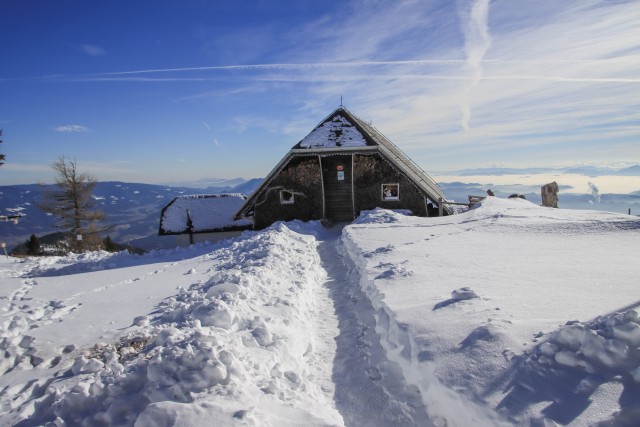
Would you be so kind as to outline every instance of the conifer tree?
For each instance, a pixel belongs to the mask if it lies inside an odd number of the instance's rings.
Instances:
[[[32,234],[26,243],[27,250],[27,254],[30,255],[40,255],[42,254],[40,242],[38,238],[38,237],[33,234]]]
[[[107,236],[103,241],[104,246],[104,250],[108,251],[109,252],[117,252],[117,248],[115,244],[112,240],[110,236]]]
[[[0,166],[4,165],[5,155],[0,153]],[[0,136],[1,138],[3,130],[1,128],[0,130]],[[2,144],[3,141],[0,138],[0,144]]]

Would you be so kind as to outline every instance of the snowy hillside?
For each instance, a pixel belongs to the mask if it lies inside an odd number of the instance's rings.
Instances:
[[[107,217],[106,224],[113,227],[108,233],[117,243],[129,243],[147,250],[175,244],[175,239],[161,239],[157,236],[161,210],[175,197],[192,194],[214,194],[226,192],[239,192],[249,195],[262,180],[232,180],[227,182],[241,182],[235,187],[221,187],[193,188],[121,182],[99,182],[94,190],[95,208],[104,211]],[[17,225],[0,221],[0,236],[10,249],[16,245],[25,242],[32,233],[39,236],[58,231],[54,226],[55,218],[46,214],[36,206],[41,199],[41,193],[52,186],[32,184],[34,185],[23,185],[0,186],[0,214],[5,215],[19,214],[24,216]]]
[[[0,314],[4,355],[0,365],[0,425],[134,425],[138,426],[279,425],[522,425],[592,425],[601,421],[635,426],[640,418],[640,322],[638,315],[640,264],[640,221],[634,217],[590,211],[552,210],[523,201],[489,198],[480,207],[464,214],[440,218],[414,218],[383,210],[374,210],[343,229],[325,229],[317,223],[283,223],[218,244],[152,252],[143,256],[97,253],[61,258],[0,258]]]

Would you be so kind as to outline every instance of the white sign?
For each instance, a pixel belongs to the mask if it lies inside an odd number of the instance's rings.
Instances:
[[[338,171],[337,174],[337,179],[342,181],[343,180],[345,179],[344,172],[345,171]]]

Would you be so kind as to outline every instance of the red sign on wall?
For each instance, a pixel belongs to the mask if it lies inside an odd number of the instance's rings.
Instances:
[[[342,165],[338,165],[337,168],[338,171],[342,171],[344,170],[344,166]]]

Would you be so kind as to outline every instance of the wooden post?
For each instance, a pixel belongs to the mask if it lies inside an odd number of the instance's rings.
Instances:
[[[190,210],[188,209],[186,210],[187,218],[187,229],[189,237],[189,243],[191,246],[194,242],[193,235],[193,225],[192,220],[190,214]]]
[[[318,155],[319,166],[320,170],[320,178],[322,186],[322,195],[323,215],[323,219],[326,219],[326,212],[325,191],[325,187],[323,173],[322,156]]]
[[[444,209],[443,204],[444,200],[443,198],[439,198],[438,205],[439,203],[439,216],[442,217],[444,212]]]

